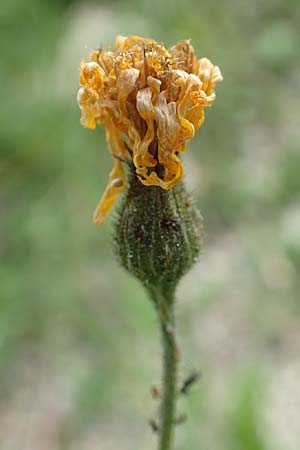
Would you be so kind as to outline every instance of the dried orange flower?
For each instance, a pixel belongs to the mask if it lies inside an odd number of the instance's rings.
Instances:
[[[206,58],[196,59],[193,48],[188,40],[179,42],[168,50],[161,43],[135,36],[127,37],[117,36],[114,51],[95,50],[90,55],[90,62],[82,61],[80,73],[80,87],[77,98],[82,113],[81,122],[86,128],[95,128],[96,124],[104,124],[106,128],[106,138],[115,163],[110,175],[108,186],[94,214],[94,223],[101,223],[106,217],[119,193],[125,188],[126,180],[122,164],[128,162],[133,163],[137,176],[141,183],[147,186],[159,186],[164,189],[170,189],[182,179],[183,169],[179,154],[185,151],[187,141],[192,138],[204,121],[204,108],[212,105],[215,99],[215,84],[222,79],[221,71]]]

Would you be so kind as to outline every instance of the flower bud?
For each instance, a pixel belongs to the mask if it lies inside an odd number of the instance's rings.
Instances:
[[[129,175],[128,186],[118,212],[114,233],[114,247],[116,256],[124,268],[143,283],[145,287],[151,291],[154,287],[159,290],[174,291],[180,279],[190,268],[196,260],[200,250],[203,233],[202,218],[200,214],[191,202],[182,181],[171,189],[165,190],[158,186],[146,186],[139,182],[132,167],[131,177]]]

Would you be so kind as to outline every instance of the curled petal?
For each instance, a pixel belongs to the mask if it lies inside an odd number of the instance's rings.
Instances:
[[[193,93],[197,92],[201,89],[202,85],[201,80],[193,74],[189,74],[185,81],[184,85],[182,87],[182,92],[179,98],[177,103],[177,107],[178,115],[182,129],[181,135],[183,140],[186,141],[193,138],[195,131],[195,123],[188,117],[187,110],[190,106],[193,101]]]
[[[205,119],[204,109],[203,106],[194,106],[187,112],[186,116],[188,121],[193,124],[195,131],[197,131],[203,123]]]
[[[214,86],[217,82],[224,80],[220,69],[218,66],[214,66],[212,74],[212,82]]]
[[[126,183],[126,180],[123,168],[121,163],[117,158],[113,167],[110,173],[109,178],[109,182],[105,191],[94,213],[93,218],[93,224],[99,224],[103,222],[111,209],[121,191],[123,191]]]
[[[174,85],[177,85],[183,88],[188,79],[189,75],[188,73],[181,69],[177,69],[172,71],[172,83],[174,83]]]
[[[180,159],[176,154],[172,153],[168,155],[169,163],[169,165],[166,161],[166,166],[168,171],[167,176],[168,181],[167,181],[161,186],[165,189],[169,189],[173,187],[182,179],[183,173],[183,165]],[[172,167],[172,171],[171,173],[171,169]]]
[[[138,69],[134,68],[130,68],[122,71],[119,76],[117,82],[117,87],[119,98],[123,100],[127,98],[127,97],[134,88],[137,80],[139,76],[140,72]]]
[[[163,152],[169,153],[173,151],[173,148],[180,130],[180,123],[177,116],[176,111],[176,106],[175,102],[167,103],[166,97],[164,91],[159,95],[159,99],[157,104],[155,107],[155,119],[157,126],[157,135],[159,143],[159,149]]]
[[[210,95],[213,91],[216,83],[223,79],[221,72],[218,66],[214,66],[207,58],[203,58],[198,61],[197,68],[197,74],[199,78],[203,83],[202,90],[206,92],[207,95]]]
[[[137,105],[136,103],[137,110],[140,115],[145,121],[147,125],[147,130],[142,140],[135,141],[134,150],[134,154],[133,161],[136,168],[139,168],[141,174],[145,177],[147,176],[147,171],[146,167],[153,167],[157,165],[157,160],[149,150],[149,146],[153,143],[152,147],[154,151],[157,146],[157,142],[154,142],[155,136],[155,130],[154,126],[155,112],[154,104],[157,104],[160,91],[161,81],[151,76],[148,76],[147,81],[148,87],[137,92]]]
[[[119,77],[117,82],[118,100],[118,107],[121,114],[123,118],[128,126],[130,124],[130,120],[128,117],[127,109],[126,105],[126,101],[129,95],[133,91],[136,82],[139,76],[139,70],[134,68],[129,68],[131,69],[126,69],[122,71]]]
[[[164,164],[163,164],[166,168],[167,175],[167,179],[163,179],[159,177],[157,173],[153,171],[148,174],[146,168],[137,168],[136,172],[141,183],[147,186],[152,186],[150,185],[158,186],[164,189],[170,189],[176,185],[181,179],[183,175],[183,166],[181,161],[177,155],[173,153],[167,156],[164,160]]]
[[[202,84],[200,80],[194,74],[190,74],[185,81],[184,85],[182,87],[182,91],[177,103],[177,108],[179,117],[182,118],[185,114],[186,110],[188,106],[191,101],[191,96],[193,92],[195,92],[199,91],[202,86]]]
[[[138,91],[137,96],[137,108],[138,112],[142,118],[146,121],[147,126],[147,130],[142,140],[138,143],[139,145],[134,147],[135,153],[134,159],[133,161],[136,167],[141,166],[153,167],[158,163],[150,152],[149,154],[149,146],[154,139],[155,135],[154,128],[154,118],[155,112],[154,107],[152,103],[152,92],[150,87]]]
[[[154,185],[159,186],[165,189],[169,189],[177,183],[182,176],[183,171],[181,162],[177,155],[174,153],[174,149],[179,146],[181,127],[176,114],[176,102],[167,103],[165,91],[159,94],[157,103],[154,106],[151,101],[150,90],[145,89],[140,100],[140,109],[145,118],[153,121],[153,116],[157,127],[157,152],[158,162],[162,176],[158,175],[158,171],[150,170],[146,169],[155,166],[146,162],[148,161],[139,154],[134,160],[137,168],[137,173],[141,182],[146,185]]]
[[[133,146],[134,143],[140,141],[140,137],[138,131],[135,126],[134,122],[128,113],[126,103],[128,97],[134,89],[135,85],[140,73],[139,69],[131,68],[122,71],[119,76],[117,81],[118,103],[118,109],[120,113],[120,117],[119,124],[120,128],[128,137],[131,145]]]
[[[136,97],[137,109],[142,118],[145,119],[153,118],[154,116],[154,108],[152,102],[152,92],[150,87],[149,87],[138,91]]]
[[[80,82],[81,86],[89,86],[95,90],[100,92],[103,86],[103,84],[106,78],[106,75],[104,71],[97,62],[93,61],[89,62],[82,61],[81,67],[80,78]]]
[[[96,122],[95,118],[97,113],[97,107],[96,103],[98,99],[98,94],[94,90],[89,88],[85,86],[79,88],[77,95],[77,101],[82,112],[80,121],[82,125],[86,128],[92,128],[92,129],[96,127]]]

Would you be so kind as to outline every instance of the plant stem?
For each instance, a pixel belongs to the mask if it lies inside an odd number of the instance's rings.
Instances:
[[[172,438],[175,415],[176,397],[176,380],[177,358],[177,353],[173,333],[166,329],[164,325],[162,325],[163,355],[163,381],[161,406],[160,415],[160,425],[159,446],[159,450],[170,450]]]
[[[171,450],[176,407],[177,383],[177,371],[178,351],[176,343],[175,332],[174,307],[174,297],[173,292],[170,299],[170,293],[161,294],[160,292],[156,291],[155,297],[162,337],[163,353],[163,364],[162,389],[160,411],[159,438],[159,443],[158,450]]]

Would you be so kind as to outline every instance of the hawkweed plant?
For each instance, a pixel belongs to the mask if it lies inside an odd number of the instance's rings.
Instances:
[[[202,219],[189,197],[182,182],[183,170],[181,155],[185,150],[187,141],[193,138],[197,130],[202,126],[205,117],[204,108],[212,105],[215,99],[215,84],[223,79],[220,70],[206,58],[197,59],[189,40],[180,41],[169,49],[151,39],[134,36],[129,37],[117,36],[114,48],[110,51],[95,50],[90,55],[89,61],[83,60],[80,69],[80,86],[77,97],[81,113],[81,124],[87,128],[95,128],[97,124],[105,126],[107,143],[114,162],[106,189],[94,213],[93,222],[98,225],[104,221],[120,193],[124,191],[114,227],[114,251],[121,265],[144,285],[156,310],[162,338],[163,352],[162,390],[154,389],[155,396],[161,398],[158,422],[151,421],[152,429],[158,433],[158,450],[172,450],[173,428],[180,419],[176,414],[176,398],[181,393],[185,393],[192,382],[198,377],[194,373],[178,388],[177,371],[179,352],[175,329],[175,292],[179,281],[197,259],[201,247],[202,235]]]

